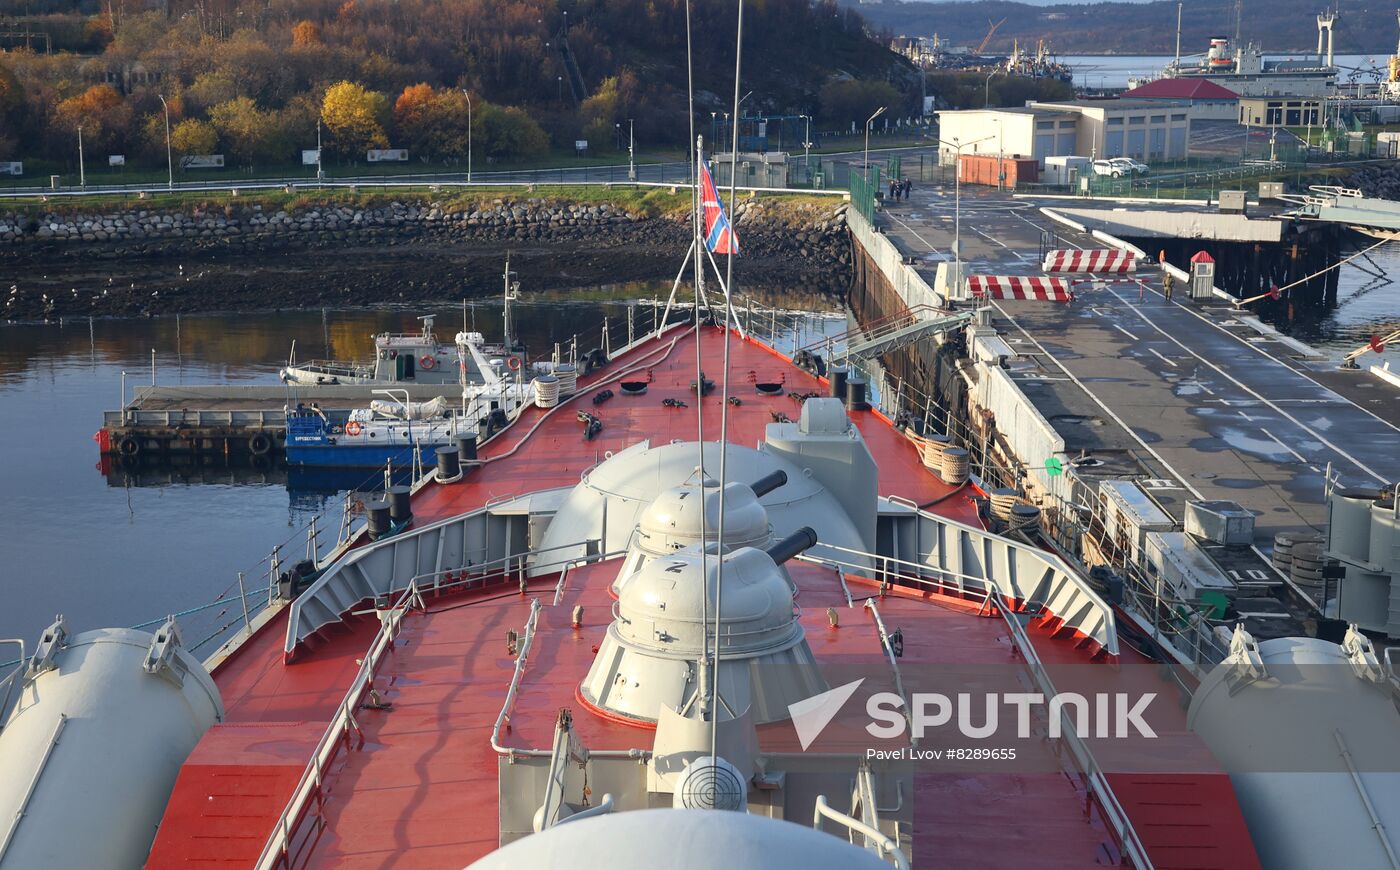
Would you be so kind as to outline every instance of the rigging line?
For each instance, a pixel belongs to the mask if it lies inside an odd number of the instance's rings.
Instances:
[[[715,597],[715,634],[713,659],[716,675],[711,687],[717,698],[718,673],[720,661],[720,621],[723,581],[723,559],[722,552],[725,523],[725,499],[727,479],[728,425],[731,329],[730,322],[734,315],[732,298],[734,253],[737,244],[735,207],[737,172],[737,155],[741,82],[742,38],[744,0],[738,0],[736,32],[736,52],[734,76],[734,94],[733,125],[731,129],[731,166],[729,191],[731,228],[726,270],[725,295],[726,315],[724,327],[720,439],[720,471],[719,512],[717,538],[719,542]],[[718,710],[711,720],[711,768],[717,764]]]
[[[702,368],[702,343],[703,335],[700,304],[703,293],[704,264],[700,255],[702,242],[701,219],[701,197],[699,181],[699,161],[703,159],[703,139],[697,138],[694,127],[694,97],[690,2],[685,0],[686,27],[689,136],[687,147],[691,190],[692,243],[695,289],[694,323],[696,354],[696,412],[700,522],[700,572],[702,587],[702,631],[700,659],[697,663],[701,702],[700,709],[701,720],[710,713],[709,700],[705,691],[710,680],[706,632],[709,620],[708,596],[704,589],[708,581],[706,494],[706,475],[704,467],[704,430],[703,421],[704,379]]]

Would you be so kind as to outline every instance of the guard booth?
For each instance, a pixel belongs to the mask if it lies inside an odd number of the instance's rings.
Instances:
[[[1214,259],[1206,251],[1200,251],[1193,256],[1190,261],[1190,298],[1194,300],[1201,300],[1210,299],[1213,295],[1213,284],[1215,265]]]

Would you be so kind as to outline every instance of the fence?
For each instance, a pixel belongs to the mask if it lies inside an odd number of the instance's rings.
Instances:
[[[873,223],[876,203],[881,187],[881,169],[877,166],[871,165],[866,167],[864,171],[857,170],[850,173],[850,191],[852,203],[857,212],[863,216],[866,220]]]

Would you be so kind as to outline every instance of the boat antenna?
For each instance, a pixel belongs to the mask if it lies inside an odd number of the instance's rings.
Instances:
[[[733,320],[733,268],[736,245],[732,237],[727,252],[725,291],[725,320],[723,330],[723,362],[721,378],[720,437],[719,511],[717,537],[722,547],[725,527],[725,499],[727,479],[728,417],[730,378],[730,364],[731,324]],[[733,125],[731,129],[731,167],[729,181],[729,208],[732,221],[737,219],[735,214],[741,73],[743,13],[744,0],[738,0],[734,81]],[[720,627],[724,566],[722,555],[717,566],[715,596],[715,623],[713,660],[715,671],[712,690],[717,694],[718,677],[720,661]],[[711,768],[717,766],[718,709],[713,701],[714,714],[711,721]]]
[[[1180,58],[1182,18],[1182,2],[1178,2],[1177,17],[1176,40],[1175,60],[1173,66],[1174,73],[1179,71],[1180,67]]]

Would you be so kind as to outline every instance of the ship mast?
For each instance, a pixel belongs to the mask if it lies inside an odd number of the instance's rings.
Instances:
[[[718,540],[723,543],[725,527],[725,502],[727,471],[731,325],[734,317],[733,306],[733,268],[736,245],[731,238],[726,260],[725,297],[725,309],[721,404],[719,497]],[[731,130],[731,167],[729,181],[729,214],[735,220],[738,144],[738,122],[741,99],[741,69],[744,1],[739,0],[737,17],[733,101],[733,117],[735,122]],[[717,565],[714,616],[715,623],[713,664],[717,675],[720,663],[720,628],[724,567],[722,554]],[[717,766],[718,708],[713,704],[710,754],[712,768]]]
[[[1233,47],[1235,54],[1235,71],[1239,72],[1240,43],[1241,35],[1242,7],[1244,0],[1236,0],[1235,7],[1236,22]]]
[[[1178,2],[1177,17],[1176,39],[1175,60],[1174,58],[1173,69],[1174,73],[1179,71],[1180,67],[1180,59],[1182,20],[1182,2]]]

